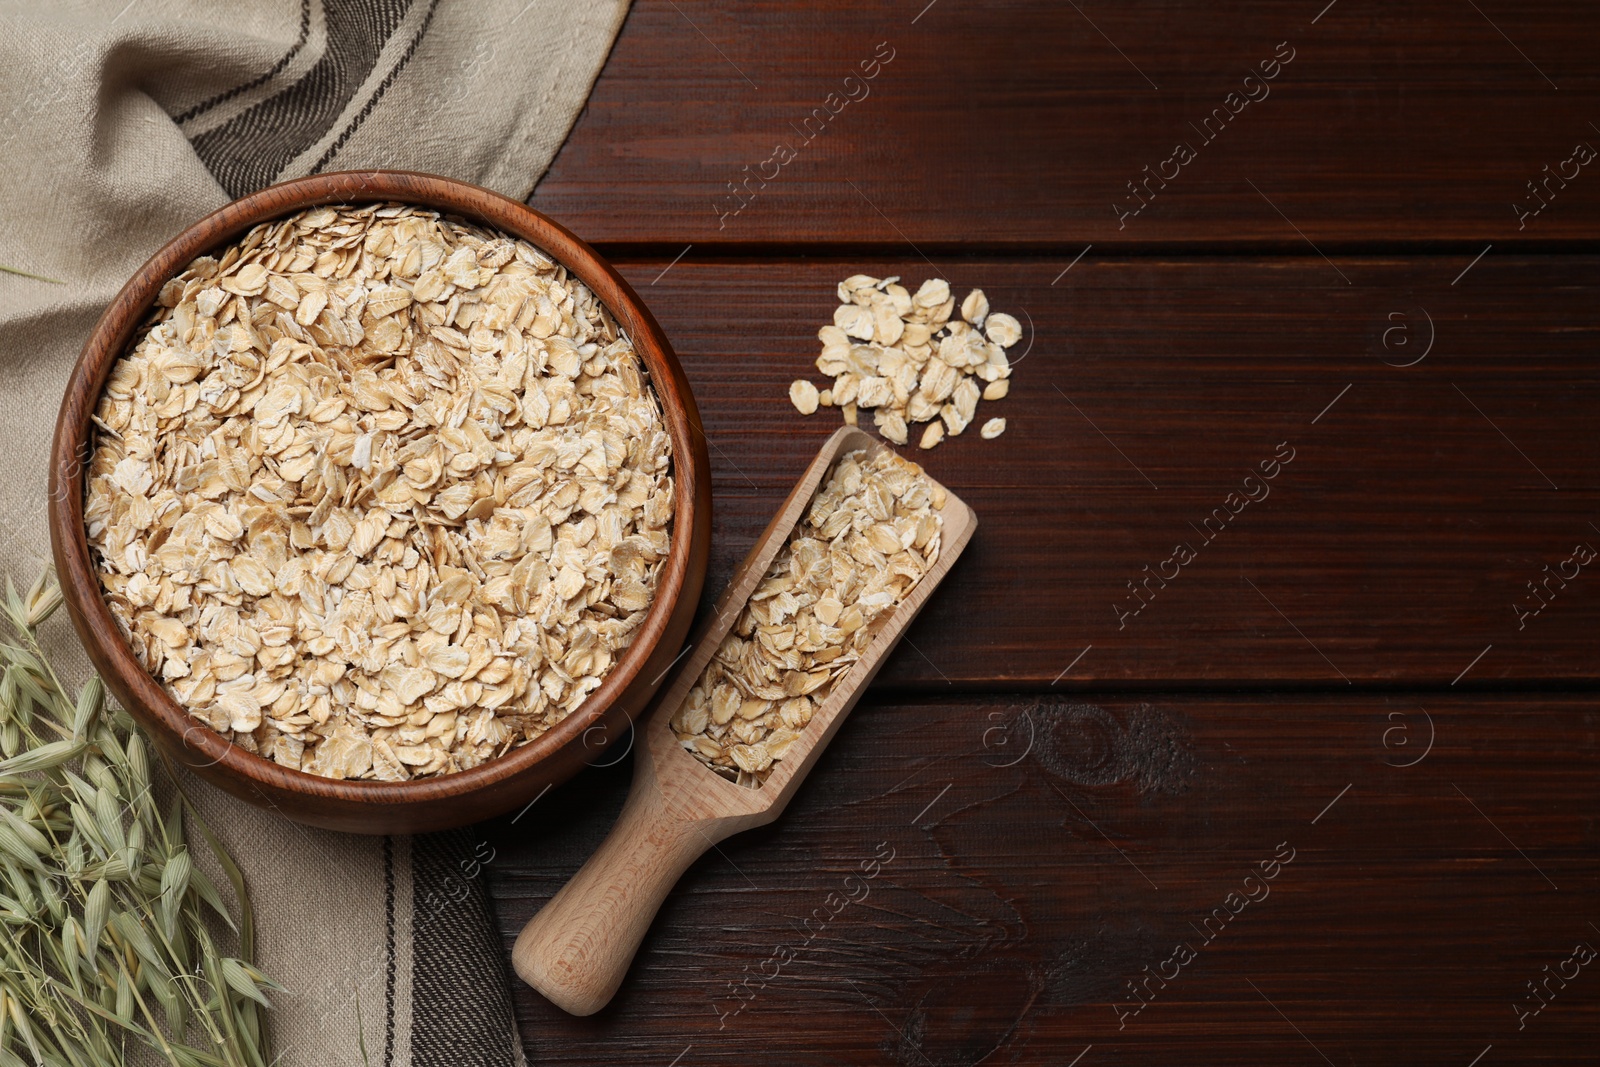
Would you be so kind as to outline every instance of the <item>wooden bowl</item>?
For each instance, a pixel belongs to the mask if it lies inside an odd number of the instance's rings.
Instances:
[[[658,324],[629,285],[587,245],[550,218],[486,189],[444,178],[408,172],[354,171],[320,175],[274,185],[233,202],[189,227],[160,250],[130,279],[98,321],[73,371],[60,408],[51,455],[49,517],[54,559],[66,605],[90,658],[112,693],[171,755],[226,791],[301,822],[338,830],[376,834],[424,832],[472,823],[529,803],[594,760],[607,745],[626,734],[680,652],[697,606],[707,567],[711,521],[709,468],[703,429],[684,374]],[[84,526],[84,471],[92,451],[91,421],[110,369],[147,319],[162,285],[197,258],[229,244],[255,225],[321,204],[399,201],[439,210],[531,242],[549,254],[592,290],[628,333],[659,397],[672,443],[676,497],[669,557],[659,576],[656,596],[634,640],[586,702],[545,735],[471,770],[408,782],[336,781],[285,767],[236,746],[187,713],[138,662],[105,604]]]

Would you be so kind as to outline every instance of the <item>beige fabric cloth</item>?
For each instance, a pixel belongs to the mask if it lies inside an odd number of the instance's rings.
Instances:
[[[44,4],[0,0],[0,187],[5,190],[0,265],[54,281],[0,272],[0,568],[25,587],[50,556],[45,521],[47,451],[64,384],[90,326],[129,275],[164,242],[202,215],[252,188],[315,171],[373,167],[431,171],[481,184],[526,199],[582,108],[629,5],[626,0],[255,0],[245,5],[191,0],[119,0]],[[258,916],[260,964],[291,991],[277,998],[276,1041],[285,1065],[360,1065],[358,1002],[371,1064],[511,1063],[501,1054],[455,1043],[453,1054],[441,1052],[438,1034],[411,1031],[413,978],[434,980],[410,954],[426,930],[460,911],[424,910],[412,860],[438,845],[339,836],[296,826],[195,783],[192,790],[249,875]],[[88,670],[64,617],[49,630],[60,658]]]

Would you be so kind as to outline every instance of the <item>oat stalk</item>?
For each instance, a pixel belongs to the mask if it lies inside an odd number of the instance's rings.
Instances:
[[[66,283],[63,281],[29,272],[16,268],[0,264],[0,272],[6,273],[52,284],[61,285]]]
[[[272,1059],[267,1045],[265,991],[280,988],[251,964],[251,921],[243,874],[184,798],[166,767],[153,765],[146,741],[123,710],[108,705],[98,677],[70,697],[38,639],[37,629],[60,603],[60,593],[48,570],[24,595],[7,579],[2,609],[15,635],[0,646],[0,1067],[29,1064],[104,1067],[123,1064],[140,1044],[172,1067],[267,1067]],[[184,827],[186,811],[233,886],[238,906],[231,911],[207,875],[193,863]],[[225,926],[238,956],[230,955],[217,937]],[[175,797],[165,813],[155,797],[159,790]]]

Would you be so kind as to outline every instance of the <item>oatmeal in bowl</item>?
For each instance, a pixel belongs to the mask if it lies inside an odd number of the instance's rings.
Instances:
[[[397,200],[312,205],[255,224],[170,275],[106,372],[86,430],[81,523],[92,577],[124,648],[184,717],[184,745],[203,733],[286,772],[350,784],[435,782],[474,772],[549,736],[593,701],[654,616],[670,569],[675,600],[682,590],[682,530],[685,452],[692,470],[704,445],[684,435],[635,337],[590,284],[536,242],[431,205]]]

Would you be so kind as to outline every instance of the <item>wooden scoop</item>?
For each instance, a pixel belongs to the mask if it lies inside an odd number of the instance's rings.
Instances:
[[[712,613],[693,636],[689,654],[649,717],[636,726],[638,751],[632,788],[616,825],[592,857],[522,930],[513,951],[513,964],[520,977],[561,1008],[575,1015],[591,1015],[613,998],[660,904],[685,870],[708,848],[737,832],[773,821],[784,810],[822,751],[973,534],[977,519],[969,506],[945,491],[940,554],[907,597],[885,620],[855,666],[840,680],[760,788],[743,787],[720,776],[683,748],[668,723],[714,655],[839,455],[861,448],[873,455],[886,447],[858,428],[844,427],[830,437],[737,571]]]

